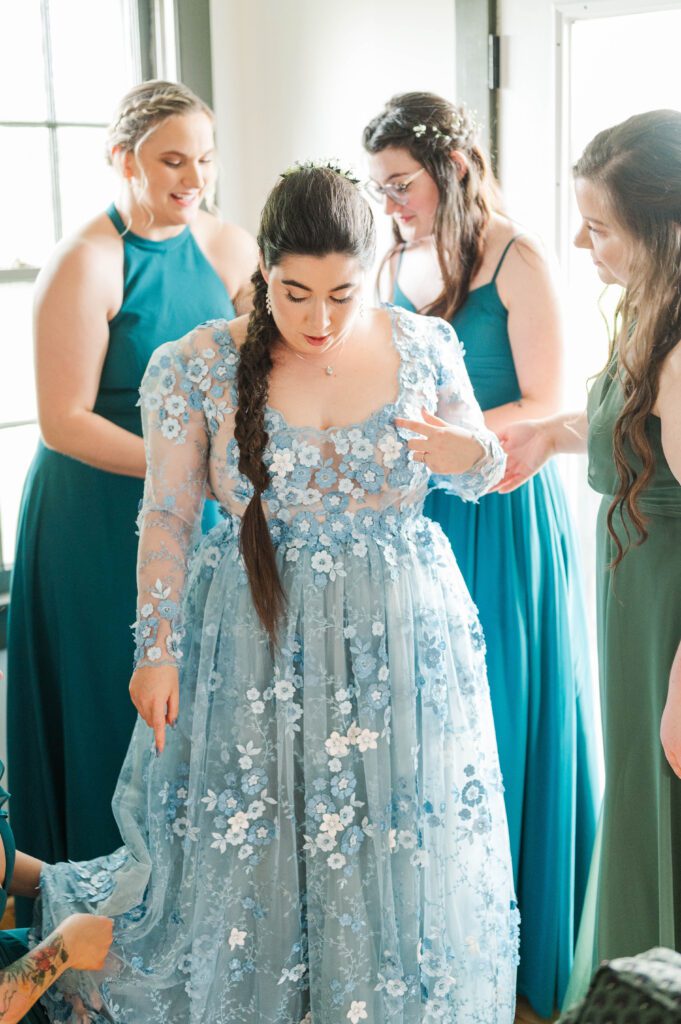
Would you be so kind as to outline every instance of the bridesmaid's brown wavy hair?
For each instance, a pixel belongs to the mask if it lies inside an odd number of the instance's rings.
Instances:
[[[276,562],[274,548],[263,509],[262,496],[269,486],[270,478],[263,456],[269,440],[265,425],[265,411],[268,393],[268,378],[273,366],[272,351],[280,336],[275,322],[266,309],[267,285],[259,267],[251,278],[254,287],[253,308],[249,318],[245,340],[241,348],[237,373],[238,403],[235,419],[235,438],[239,446],[239,470],[253,484],[253,494],[242,520],[240,542],[255,610],[272,643],[276,645],[278,628],[285,606],[285,597]],[[372,212],[356,185],[344,175],[326,167],[302,167],[283,175],[269,195],[262,213],[257,240],[265,268],[270,269],[289,255],[322,257],[332,253],[356,257],[364,269],[371,265],[375,250],[375,230]]]
[[[602,189],[613,218],[632,240],[632,258],[628,282],[617,310],[611,357],[616,353],[625,393],[625,403],[614,427],[613,450],[619,485],[608,513],[608,528],[618,552],[611,565],[616,568],[632,544],[628,523],[633,525],[639,545],[647,538],[646,520],[638,505],[638,498],[652,479],[656,463],[645,428],[658,394],[660,371],[667,356],[681,339],[681,113],[674,110],[657,110],[634,116],[620,124],[601,132],[590,142],[573,169],[575,177],[586,179]],[[616,514],[623,525],[627,539],[626,549],[613,526]]]
[[[363,130],[363,143],[367,153],[376,154],[389,147],[404,148],[424,168],[437,186],[439,198],[434,227],[435,245],[443,283],[442,291],[432,304],[420,312],[450,320],[467,299],[471,282],[482,263],[485,234],[492,212],[501,209],[498,186],[476,137],[477,129],[468,110],[429,92],[410,92],[393,96],[381,112]],[[393,223],[394,244],[381,263],[379,277],[385,265],[404,246],[397,225]],[[467,172],[460,179],[450,155],[455,150],[466,156]]]

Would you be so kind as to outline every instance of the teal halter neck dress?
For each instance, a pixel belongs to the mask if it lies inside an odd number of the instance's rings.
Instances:
[[[598,796],[595,762],[596,745],[583,591],[574,534],[563,489],[555,466],[551,463],[511,495],[488,494],[477,503],[465,503],[445,493],[433,491],[426,502],[425,513],[442,525],[479,613],[487,644],[487,667],[502,772],[521,925],[518,990],[541,1016],[549,1016],[561,1003],[568,982],[596,827]],[[505,249],[490,282],[472,291],[451,322],[464,346],[466,368],[483,411],[521,398],[508,332],[508,314],[498,294],[496,279],[512,240]],[[393,302],[410,310],[415,308],[399,287],[399,266]]]
[[[144,481],[100,470],[50,450],[40,443],[26,480],[21,509],[11,595],[8,648],[8,757],[14,795],[13,827],[19,847],[48,862],[88,859],[115,849],[121,842],[111,809],[111,799],[137,715],[128,694],[134,648],[131,625],[135,621],[137,536],[136,522]],[[234,318],[235,309],[223,283],[203,253],[189,227],[173,238],[155,242],[128,231],[113,204],[107,211],[124,244],[124,296],[122,306],[109,325],[110,337],[93,411],[132,433],[142,436],[138,390],[149,359],[159,344],[178,338],[209,317]],[[203,524],[212,526],[218,514],[212,502]],[[26,921],[28,908],[18,907],[18,917]]]

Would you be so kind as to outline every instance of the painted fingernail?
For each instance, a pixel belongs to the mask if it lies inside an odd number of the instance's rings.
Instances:
[[[176,718],[170,725],[171,729],[175,730],[176,729],[178,724],[178,720]]]

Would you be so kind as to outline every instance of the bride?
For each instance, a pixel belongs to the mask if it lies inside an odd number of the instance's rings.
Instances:
[[[412,1024],[423,1021],[500,1024],[513,1021],[517,924],[506,822],[479,622],[441,528],[421,515],[431,485],[474,501],[502,476],[504,458],[473,397],[457,339],[447,323],[391,308],[362,310],[362,284],[374,254],[374,218],[355,182],[336,168],[307,166],[284,173],[267,200],[259,231],[260,261],[251,316],[205,324],[153,355],[141,389],[148,468],[140,520],[136,667],[129,689],[140,714],[113,803],[125,846],[106,859],[44,868],[42,879],[43,930],[51,929],[76,908],[115,917],[115,939],[98,991],[87,974],[50,1004],[54,1019],[66,1019],[75,990],[95,1021],[216,1024]],[[221,503],[224,518],[196,547],[192,543],[207,482]]]

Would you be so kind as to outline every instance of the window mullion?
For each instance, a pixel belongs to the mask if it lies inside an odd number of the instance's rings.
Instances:
[[[49,6],[50,0],[41,0],[41,8],[43,27],[43,43],[46,80],[46,93],[49,123],[56,124],[56,108],[54,92],[50,13]],[[59,159],[57,127],[49,127],[48,132],[54,232],[56,242],[62,238],[62,217],[59,181]]]

